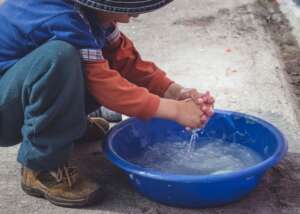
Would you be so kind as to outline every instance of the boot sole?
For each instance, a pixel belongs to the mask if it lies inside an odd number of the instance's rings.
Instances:
[[[50,196],[46,193],[39,189],[37,189],[30,187],[27,186],[22,183],[21,186],[23,191],[27,194],[35,197],[44,198],[54,205],[63,207],[72,208],[78,208],[87,206],[95,204],[96,202],[100,202],[104,199],[104,195],[102,190],[100,189],[91,194],[88,198],[76,200],[69,200],[62,198],[54,198]]]

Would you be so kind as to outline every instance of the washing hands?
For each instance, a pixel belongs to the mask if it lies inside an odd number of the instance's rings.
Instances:
[[[209,92],[201,93],[194,89],[183,88],[180,92],[177,99],[182,102],[181,103],[180,107],[183,108],[179,110],[178,117],[178,122],[185,125],[188,129],[201,128],[208,122],[209,118],[213,115],[214,111],[214,104],[215,100],[214,99],[210,94]]]
[[[202,128],[213,114],[214,104],[215,100],[210,94],[209,92],[201,93],[194,89],[188,89],[181,86],[175,83],[173,83],[167,90],[164,95],[164,98],[161,98],[159,107],[155,116],[159,117],[174,120],[189,129]]]

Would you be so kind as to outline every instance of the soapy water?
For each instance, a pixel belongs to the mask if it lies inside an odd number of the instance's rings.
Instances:
[[[163,172],[169,173],[191,175],[212,175],[223,174],[241,170],[242,169],[255,165],[262,161],[262,157],[248,147],[235,143],[230,143],[220,139],[199,137],[196,129],[192,131],[191,139],[187,141],[180,141],[176,142],[172,141],[159,142],[150,146],[141,154],[137,157],[132,158],[130,161],[138,165]]]

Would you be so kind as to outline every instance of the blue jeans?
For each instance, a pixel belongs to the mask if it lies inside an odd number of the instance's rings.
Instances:
[[[33,51],[4,73],[0,80],[0,145],[2,147],[15,145],[22,141],[18,155],[18,161],[23,165],[34,170],[49,170],[54,169],[62,165],[67,161],[72,150],[74,141],[82,136],[86,128],[86,118],[87,112],[93,109],[86,109],[87,102],[85,98],[86,91],[84,76],[81,67],[79,52],[72,46],[67,43],[60,41],[53,41],[47,43]]]

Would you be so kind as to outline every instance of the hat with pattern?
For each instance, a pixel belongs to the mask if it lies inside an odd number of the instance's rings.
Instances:
[[[72,0],[84,6],[97,10],[116,13],[131,13],[133,14],[150,12],[154,10],[158,9],[173,1],[174,0]]]

